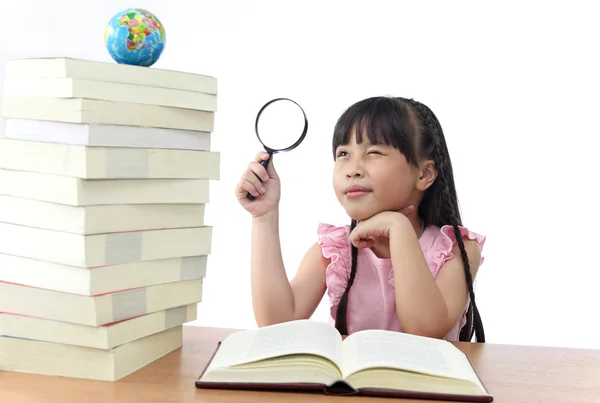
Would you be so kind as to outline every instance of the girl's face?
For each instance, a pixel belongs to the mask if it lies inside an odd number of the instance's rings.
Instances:
[[[397,211],[411,204],[417,205],[421,193],[417,187],[419,175],[419,169],[409,163],[401,152],[393,147],[381,144],[371,144],[366,137],[361,144],[357,144],[355,133],[350,135],[351,143],[337,147],[333,178],[334,189],[338,200],[351,218],[360,221],[371,217],[383,211]]]

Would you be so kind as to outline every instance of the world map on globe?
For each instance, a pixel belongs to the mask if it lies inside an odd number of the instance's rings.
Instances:
[[[144,66],[149,67],[158,61],[164,49],[166,40],[166,33],[163,25],[159,19],[153,14],[145,9],[137,8],[132,8],[120,12],[114,15],[109,22],[105,30],[104,37],[105,45],[110,55],[117,63]]]

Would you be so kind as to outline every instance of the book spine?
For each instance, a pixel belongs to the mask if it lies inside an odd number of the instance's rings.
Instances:
[[[354,388],[349,384],[342,380],[340,380],[330,385],[325,386],[324,391],[323,389],[324,394],[334,396],[352,396],[359,395],[360,391]]]

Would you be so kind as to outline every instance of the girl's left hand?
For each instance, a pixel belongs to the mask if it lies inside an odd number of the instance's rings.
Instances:
[[[409,205],[398,212],[392,211],[385,211],[377,214],[363,221],[359,222],[352,232],[350,234],[350,240],[353,245],[358,248],[372,248],[376,243],[376,239],[381,237],[388,238],[390,229],[395,222],[399,219],[401,214],[405,216],[414,212],[415,210],[414,205]]]

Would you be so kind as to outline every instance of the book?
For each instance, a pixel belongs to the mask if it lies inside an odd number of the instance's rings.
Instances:
[[[383,330],[365,330],[354,333],[344,339],[334,327],[327,323],[309,320],[297,320],[233,333],[218,344],[211,359],[195,382],[197,388],[296,391],[311,391],[334,395],[384,396],[402,398],[491,402],[493,398],[482,383],[466,355],[448,341]]]
[[[164,229],[191,228],[204,226],[206,204],[123,204],[101,205],[75,206],[6,195],[0,195],[0,222],[70,233],[88,235],[97,234]]]
[[[48,78],[52,79],[61,78],[74,78],[101,81],[112,83],[119,83],[194,91],[209,94],[217,94],[218,90],[216,77],[185,71],[179,71],[122,64],[110,62],[63,57],[33,57],[8,60],[5,65],[5,78]]]
[[[4,120],[4,137],[10,139],[73,145],[110,147],[175,149],[209,151],[211,147],[211,132],[170,129],[87,123],[77,123],[59,122],[25,119],[17,119],[9,118]]]
[[[88,268],[125,263],[130,263],[180,257],[207,255],[211,254],[212,240],[212,226],[206,226],[194,228],[164,229],[156,230],[86,235],[67,233],[5,223],[0,223],[0,253],[41,260],[61,264]]]
[[[0,168],[6,169],[89,179],[205,179],[220,180],[220,152],[210,151],[130,148],[120,147],[92,147],[6,139],[0,139]]]
[[[121,345],[111,349],[100,349],[0,336],[0,370],[54,376],[64,376],[74,378],[108,381],[116,381],[151,363],[182,346],[182,325],[168,329]]]
[[[2,101],[2,117],[7,118],[38,120],[72,123],[104,124],[164,128],[209,132],[213,133],[214,127],[215,112],[205,111],[145,104],[138,104],[78,98],[11,97],[5,96]]]
[[[108,350],[130,342],[197,319],[197,303],[171,308],[100,326],[93,326],[77,324],[15,314],[0,312],[0,336],[18,338]]]
[[[0,253],[0,281],[74,294],[90,296],[111,293],[123,290],[203,278],[206,276],[208,255],[181,257],[108,265],[90,268],[54,263],[46,261]]]
[[[185,90],[163,88],[152,86],[148,86],[71,78],[8,78],[4,79],[4,96],[11,97],[73,98],[82,98],[118,102],[183,108],[213,112],[217,112],[217,95]]]
[[[156,285],[91,296],[73,294],[9,283],[0,281],[0,310],[8,313],[77,324],[93,326],[100,326],[175,307],[201,302],[203,291],[203,279],[196,279]]]
[[[31,172],[0,169],[0,194],[74,206],[129,204],[204,204],[209,202],[209,179],[108,179],[92,180]]]

